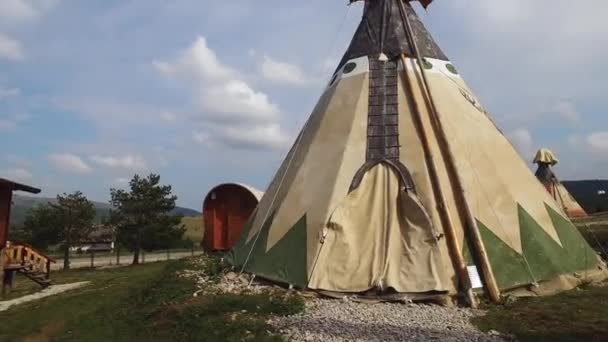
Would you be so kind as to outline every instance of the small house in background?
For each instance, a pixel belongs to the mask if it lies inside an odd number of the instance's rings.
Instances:
[[[101,225],[96,225],[91,232],[86,238],[76,245],[71,247],[70,250],[77,253],[86,253],[109,252],[113,251],[115,247],[115,238],[116,240],[115,228],[111,226]]]
[[[40,193],[41,190],[33,187],[5,179],[0,178],[0,248],[4,247],[8,238],[10,219],[10,215],[12,200],[12,193],[15,191],[21,191],[36,194]]]
[[[203,219],[205,232],[202,245],[206,250],[215,251],[229,250],[237,241],[246,222],[257,206],[264,192],[247,185],[236,183],[224,183],[213,188],[206,196],[203,203]]]

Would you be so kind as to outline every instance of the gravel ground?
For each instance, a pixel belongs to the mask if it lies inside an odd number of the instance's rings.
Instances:
[[[489,334],[483,333],[470,323],[470,319],[477,315],[482,315],[484,311],[434,305],[384,303],[370,304],[338,299],[306,298],[306,310],[300,314],[288,317],[275,317],[268,322],[290,341],[433,341],[506,341],[514,339],[497,333]],[[250,275],[226,271],[221,275],[219,283],[212,282],[202,269],[182,272],[179,276],[195,279],[199,289],[193,295],[220,293],[261,293],[272,288],[269,284],[261,284],[252,280]],[[197,263],[208,262],[203,258],[193,262]]]
[[[459,308],[452,308],[434,305],[400,304],[385,303],[371,304],[331,299],[313,299],[307,301],[307,307],[304,313],[289,317],[281,317],[273,319],[269,322],[291,341],[506,341],[507,337],[486,334],[476,329],[469,321],[471,317],[483,313],[479,311]]]

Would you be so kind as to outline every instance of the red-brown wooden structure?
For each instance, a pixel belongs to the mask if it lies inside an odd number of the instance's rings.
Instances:
[[[247,185],[235,183],[224,183],[213,188],[206,196],[203,203],[203,216],[205,231],[202,246],[206,249],[212,251],[218,251],[229,250],[236,243],[240,236],[242,229],[249,217],[255,209],[263,193],[260,191]]]
[[[10,219],[10,215],[13,191],[22,191],[37,194],[42,190],[33,187],[5,179],[0,178],[0,249],[4,247],[8,238]]]

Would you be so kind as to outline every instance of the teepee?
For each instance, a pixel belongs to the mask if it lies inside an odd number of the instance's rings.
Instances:
[[[460,74],[433,39],[407,0],[366,0],[362,20],[349,47],[316,106],[228,257],[235,267],[263,278],[300,288],[338,295],[351,294],[419,298],[463,295],[474,303],[474,293],[485,293],[495,302],[504,293],[547,294],[573,287],[585,279],[606,276],[605,266],[534,176],[464,82]]]
[[[551,168],[559,162],[555,155],[552,151],[543,148],[537,152],[533,161],[538,167],[535,175],[544,186],[549,193],[558,204],[561,209],[570,217],[584,217],[588,215],[576,200],[563,185],[558,179]]]

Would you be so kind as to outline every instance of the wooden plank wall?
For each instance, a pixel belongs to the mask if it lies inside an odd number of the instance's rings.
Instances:
[[[4,248],[6,241],[8,237],[10,218],[10,212],[12,197],[12,190],[7,187],[2,187],[0,190],[0,249]]]

